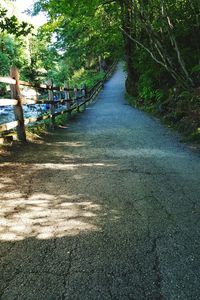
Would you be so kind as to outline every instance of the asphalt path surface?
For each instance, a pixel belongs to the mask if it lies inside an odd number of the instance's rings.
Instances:
[[[200,299],[200,159],[198,154],[179,142],[180,137],[170,130],[162,126],[159,121],[127,105],[124,96],[124,87],[125,75],[120,64],[95,101],[85,111],[71,118],[67,125],[49,134],[42,140],[36,143],[31,143],[1,158],[0,181],[1,190],[0,199],[1,213],[0,226],[0,299],[4,300],[25,299],[70,299],[74,300],[101,299],[185,299]]]

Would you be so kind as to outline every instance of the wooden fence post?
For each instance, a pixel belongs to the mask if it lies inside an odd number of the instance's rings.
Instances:
[[[18,121],[18,125],[16,129],[17,131],[17,136],[20,141],[25,142],[26,142],[26,135],[24,123],[24,117],[23,112],[22,101],[20,93],[19,78],[19,72],[17,68],[16,67],[12,67],[10,70],[10,77],[16,80],[16,84],[12,84],[10,85],[11,91],[11,98],[14,99],[18,100],[18,104],[14,106],[14,112],[16,121]]]
[[[50,89],[48,91],[48,100],[54,102],[53,86],[53,80],[49,79],[47,84],[49,85]],[[55,107],[54,103],[52,103],[50,104],[51,112],[51,116],[52,114],[50,121],[50,126],[53,130],[54,129],[55,119],[56,118],[52,115],[55,113]]]
[[[82,88],[82,92],[83,100],[84,102],[86,101],[87,95],[86,85],[84,84]],[[83,108],[85,111],[86,107],[86,103],[85,103],[84,104]]]
[[[77,105],[78,90],[77,87],[74,87],[74,99],[76,102]]]
[[[79,106],[78,92],[78,88],[76,87],[74,87],[74,98],[77,108],[78,113],[79,111],[79,107],[78,104]]]
[[[69,89],[69,83],[68,85],[66,81],[65,84],[66,85],[64,85],[66,90],[65,91],[65,100],[68,100],[67,105],[67,110],[70,109],[70,101],[69,103],[70,99],[70,95],[69,90],[66,89]]]

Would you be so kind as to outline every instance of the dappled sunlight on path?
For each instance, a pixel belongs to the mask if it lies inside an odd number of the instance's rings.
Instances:
[[[2,201],[1,213],[2,217],[0,220],[1,227],[0,236],[0,240],[7,241],[15,241],[30,237],[35,237],[39,239],[47,239],[61,237],[69,235],[75,235],[83,231],[101,230],[94,224],[92,224],[92,219],[95,219],[100,210],[100,206],[89,201],[81,201],[81,194],[79,199],[76,198],[79,196],[71,196],[61,195],[59,200],[51,195],[36,194],[27,199],[20,198],[20,195],[16,195],[15,199],[10,200],[6,199],[6,203]]]
[[[5,174],[0,179],[1,194],[0,197],[0,240],[5,241],[16,241],[31,237],[42,239],[56,238],[71,235],[76,235],[83,231],[96,231],[101,230],[100,221],[102,217],[106,218],[106,211],[102,204],[98,204],[98,198],[90,195],[86,193],[82,194],[76,193],[70,194],[67,189],[67,180],[71,180],[78,185],[84,177],[84,174],[78,174],[80,168],[110,168],[113,164],[100,163],[65,164],[45,163],[24,165],[19,163],[15,164],[11,163],[6,163],[2,166]],[[13,173],[8,175],[5,171],[11,168]],[[21,173],[21,176],[15,176]],[[62,172],[70,172],[69,174]]]

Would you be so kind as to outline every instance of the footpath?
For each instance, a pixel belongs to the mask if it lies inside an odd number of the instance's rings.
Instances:
[[[161,125],[158,121],[144,113],[129,106],[124,99],[124,87],[125,75],[120,64],[116,71],[92,105],[88,106],[85,112],[77,114],[68,124],[50,133],[40,142],[29,144],[6,156],[1,159],[0,174],[0,299],[4,300],[25,299],[78,299],[82,300],[105,299],[184,299],[199,299],[200,287],[200,157],[178,141],[179,136]]]

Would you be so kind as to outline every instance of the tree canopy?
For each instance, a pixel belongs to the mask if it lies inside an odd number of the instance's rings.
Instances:
[[[187,104],[187,109],[194,111],[199,104],[198,99],[192,96],[200,84],[200,0],[113,0],[67,0],[36,0],[34,6],[33,14],[37,14],[42,10],[48,17],[47,23],[40,28],[35,35],[28,34],[32,28],[27,24],[19,22],[15,17],[7,18],[5,9],[0,9],[0,27],[1,31],[0,38],[0,65],[2,70],[6,70],[11,59],[21,67],[23,76],[32,80],[39,80],[43,75],[50,76],[57,82],[69,81],[80,77],[90,83],[94,77],[98,78],[99,62],[103,61],[108,64],[117,59],[123,59],[126,63],[127,76],[126,87],[129,94],[140,99],[139,103],[143,103],[147,107],[153,107],[160,111],[168,111],[179,120],[184,117],[185,112],[177,113],[177,103],[181,101]]]
[[[7,32],[8,34],[12,34],[18,37],[21,36],[27,35],[27,34],[31,33],[31,31],[33,27],[32,25],[25,22],[24,21],[20,22],[15,15],[9,16],[8,15],[8,10],[0,5],[0,33],[3,32]]]

